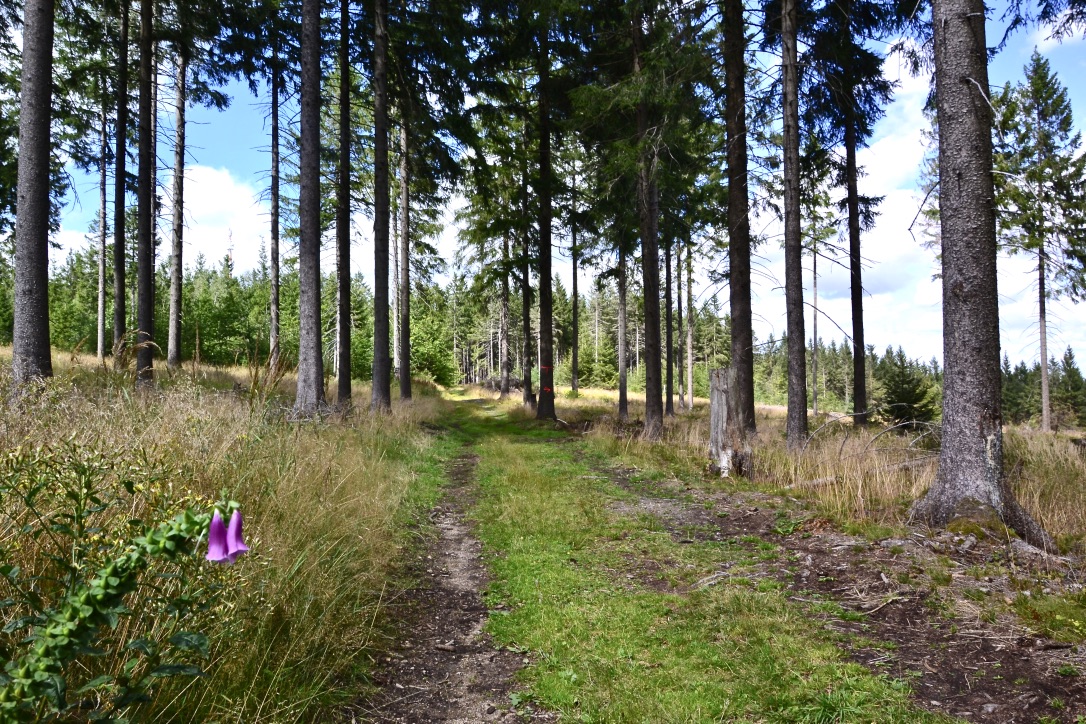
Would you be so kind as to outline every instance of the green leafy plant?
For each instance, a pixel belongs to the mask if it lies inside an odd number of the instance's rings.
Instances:
[[[120,464],[98,452],[69,443],[55,448],[17,449],[0,460],[0,497],[3,501],[0,535],[0,613],[4,622],[0,651],[7,660],[0,678],[0,720],[33,721],[71,717],[80,712],[91,720],[121,722],[133,707],[145,701],[156,682],[169,677],[203,675],[195,660],[208,656],[208,637],[181,627],[197,611],[212,605],[217,587],[194,584],[192,552],[211,524],[212,512],[172,511],[180,502],[161,495],[163,472],[145,463]],[[121,625],[122,619],[133,619],[133,611],[148,614],[152,625]],[[167,520],[148,524],[133,513]],[[232,513],[239,506],[231,501],[219,506]],[[154,570],[164,563],[169,571]]]

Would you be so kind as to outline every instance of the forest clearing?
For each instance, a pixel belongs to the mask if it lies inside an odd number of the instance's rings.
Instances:
[[[1037,432],[1007,430],[1017,495],[1060,541],[1064,553],[1048,554],[1024,544],[1009,531],[966,522],[943,532],[907,522],[909,505],[930,482],[931,468],[893,466],[912,439],[837,429],[816,437],[802,455],[787,455],[779,411],[760,411],[753,480],[723,479],[708,471],[706,401],[668,422],[660,442],[645,442],[636,428],[619,422],[606,391],[559,400],[561,423],[534,420],[521,405],[475,387],[419,388],[420,395],[379,419],[362,412],[304,424],[286,422],[290,399],[240,369],[186,371],[147,391],[90,357],[72,358],[42,392],[3,422],[5,527],[5,590],[57,594],[76,555],[89,568],[116,553],[135,521],[159,521],[185,507],[208,508],[221,497],[240,501],[250,552],[231,567],[216,566],[198,554],[153,564],[117,613],[122,624],[95,632],[96,655],[78,654],[65,669],[69,711],[156,721],[913,721],[1074,722],[1086,715],[1086,594],[1081,583],[1086,459],[1067,437],[1039,439]],[[4,648],[17,653],[35,610],[18,596],[5,610]],[[809,486],[828,465],[838,470],[836,481]]]

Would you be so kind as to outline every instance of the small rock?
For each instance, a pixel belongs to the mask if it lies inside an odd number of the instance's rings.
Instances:
[[[487,706],[486,712],[489,716],[489,714],[493,714],[496,710],[495,706],[491,704]]]
[[[993,714],[1001,708],[999,704],[992,703],[988,703],[981,706],[983,713],[988,714]]]
[[[894,539],[890,538],[879,542],[880,546],[888,549],[896,547],[904,547],[911,542],[905,540],[899,539]]]

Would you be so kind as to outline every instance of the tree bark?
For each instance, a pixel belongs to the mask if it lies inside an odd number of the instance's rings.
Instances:
[[[24,7],[23,44],[20,99],[19,156],[17,175],[17,198],[14,306],[13,377],[16,387],[52,376],[48,298],[48,248],[49,242],[52,67],[55,11],[53,0],[27,0]]]
[[[400,400],[408,400],[412,398],[411,379],[411,351],[410,306],[411,279],[410,270],[410,181],[408,117],[405,109],[403,115],[400,138],[401,147],[400,168],[400,272],[401,276],[399,286],[399,352],[400,364],[399,368]]]
[[[853,374],[853,421],[856,426],[865,426],[868,421],[866,381],[866,351],[864,335],[862,271],[858,184],[857,151],[857,137],[854,119],[850,111],[846,118],[844,138],[846,157],[847,210],[848,216],[851,306],[852,310]]]
[[[389,268],[390,242],[389,229],[390,219],[388,139],[388,101],[387,78],[388,46],[387,21],[388,13],[387,0],[375,0],[374,87],[374,160],[375,188],[374,194],[375,288],[373,382],[371,408],[376,411],[387,411],[391,409],[391,359],[389,351],[390,324],[389,313]]]
[[[114,273],[113,347],[115,368],[119,368],[122,357],[120,353],[124,346],[127,329],[127,305],[125,216],[126,208],[127,174],[126,165],[127,158],[128,102],[129,0],[121,0],[120,17],[120,30],[117,57],[117,110],[115,140],[114,241],[113,265]]]
[[[271,79],[271,159],[270,182],[270,285],[269,296],[270,318],[269,341],[269,370],[277,370],[280,365],[280,261],[279,244],[280,222],[280,175],[279,128],[279,96],[281,83],[279,65],[278,48],[277,43],[273,48]]]
[[[185,163],[185,116],[187,100],[187,54],[182,50],[178,55],[177,60],[175,140],[175,151],[173,181],[173,213],[172,246],[170,273],[170,301],[168,327],[168,341],[167,364],[169,368],[175,369],[181,366],[181,342],[183,267],[183,242],[184,208],[183,199]]]
[[[1052,431],[1050,396],[1050,374],[1047,347],[1046,283],[1046,253],[1043,245],[1038,252],[1038,275],[1039,291],[1038,295],[1039,317],[1041,391],[1042,421],[1041,426],[1042,431],[1047,432]]]
[[[500,399],[504,399],[509,393],[511,372],[509,338],[510,304],[509,261],[510,252],[509,235],[508,231],[503,235],[502,256],[501,299],[500,341],[500,366],[501,370],[500,391]]]
[[[746,434],[753,434],[756,428],[754,398],[754,357],[751,292],[751,242],[749,222],[748,153],[746,118],[746,25],[742,0],[722,0],[724,36],[724,58],[726,91],[725,104],[728,177],[729,285],[730,310],[732,323],[731,358],[736,376],[732,392],[739,414],[739,423]]]
[[[350,257],[351,230],[350,215],[351,209],[350,186],[351,163],[350,158],[351,129],[350,104],[351,71],[349,57],[350,31],[349,0],[340,0],[339,89],[338,103],[339,123],[338,173],[336,219],[337,271],[337,343],[336,347],[337,373],[337,406],[344,411],[350,407],[352,395],[351,354],[351,280]]]
[[[676,252],[675,267],[676,291],[676,339],[675,350],[676,362],[675,366],[678,380],[678,398],[680,410],[686,410],[686,396],[684,376],[683,372],[684,366],[684,356],[683,342],[684,338],[682,278],[683,267],[682,262],[682,243],[674,244]]]
[[[521,243],[521,272],[523,349],[522,353],[523,399],[524,405],[528,407],[536,407],[536,397],[532,390],[532,380],[533,358],[532,353],[530,263],[530,244],[528,224],[528,176],[526,154],[528,148],[524,148],[525,156],[522,156],[521,179],[521,217],[523,225]]]
[[[995,224],[991,134],[992,112],[989,99],[984,0],[934,0],[933,9],[936,93],[939,119],[940,217],[942,243],[944,383],[942,439],[938,474],[931,489],[913,510],[917,516],[933,525],[944,525],[958,515],[973,517],[990,510],[1032,544],[1054,551],[1053,541],[1016,501],[1003,475],[1002,423]]]
[[[140,0],[140,59],[137,211],[138,227],[137,266],[137,332],[136,343],[137,381],[143,385],[153,383],[153,367],[154,311],[153,298],[154,276],[154,205],[156,165],[153,121],[154,19],[154,0]]]
[[[817,264],[818,254],[816,243],[812,250],[812,307],[813,311],[812,324],[812,373],[811,377],[812,385],[812,411],[814,415],[818,416],[818,361],[819,352],[818,345],[818,279]]]
[[[375,239],[374,330],[373,382],[371,408],[377,411],[389,411],[391,407],[391,363],[389,347],[390,326],[389,313],[389,196],[387,59],[388,53],[387,17],[388,13],[387,0],[375,0],[374,89],[374,235]]]
[[[672,277],[672,255],[673,239],[668,239],[664,246],[665,284],[664,304],[665,312],[665,349],[664,353],[665,373],[665,415],[671,417],[675,416],[674,401],[674,353],[673,320]]]
[[[320,20],[321,8],[319,0],[302,0],[300,145],[299,152],[299,235],[298,252],[299,274],[299,343],[296,398],[293,413],[296,418],[310,418],[322,412],[325,405],[321,312],[320,233],[320,102],[321,80],[320,55]]]
[[[570,224],[569,231],[570,237],[569,252],[573,265],[573,342],[570,346],[569,356],[570,376],[570,387],[575,398],[581,385],[580,375],[581,331],[580,327],[581,307],[577,284],[577,258],[578,254],[577,243],[577,173],[574,169],[573,176],[572,199],[574,220]]]
[[[660,439],[663,427],[663,409],[661,373],[660,304],[658,229],[658,196],[655,178],[655,154],[649,147],[649,110],[646,102],[640,101],[637,107],[637,138],[639,147],[638,176],[638,200],[639,222],[642,250],[642,268],[645,324],[645,369],[646,403],[644,437],[649,440]],[[635,76],[641,73],[642,16],[638,14],[633,23],[633,59]]]
[[[540,388],[536,415],[536,419],[556,419],[553,365],[554,359],[552,279],[551,275],[552,215],[552,181],[549,78],[550,62],[548,39],[549,27],[545,27],[541,32],[539,54],[539,118],[540,128],[539,151],[539,284],[539,350]]]
[[[800,222],[798,95],[797,42],[797,15],[796,0],[782,0],[782,64],[783,86],[783,147],[785,262],[786,322],[788,337],[788,384],[787,443],[790,450],[798,450],[806,441],[807,429],[806,349],[804,325],[802,261],[802,244]]]
[[[687,272],[687,318],[686,343],[687,347],[686,366],[687,386],[690,410],[694,409],[693,371],[694,367],[694,326],[695,318],[693,302],[693,270],[692,257],[693,247],[688,231],[686,260]],[[748,430],[742,420],[742,413],[736,416],[740,426],[744,431]],[[741,413],[743,398],[737,394],[737,408]]]
[[[104,363],[106,347],[106,268],[107,246],[107,196],[108,136],[107,102],[104,92],[101,101],[100,166],[100,176],[99,193],[100,197],[99,220],[97,324],[97,360]],[[100,78],[100,88],[104,88],[104,73]]]
[[[628,310],[627,291],[627,275],[626,254],[620,245],[618,256],[618,348],[617,352],[618,366],[618,415],[620,420],[624,422],[628,420],[627,341],[627,314]]]

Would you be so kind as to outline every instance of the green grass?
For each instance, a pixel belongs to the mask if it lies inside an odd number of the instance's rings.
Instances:
[[[739,541],[679,544],[644,515],[620,516],[608,507],[613,501],[630,498],[590,466],[607,452],[563,439],[550,425],[516,424],[500,416],[500,407],[484,406],[469,417],[463,412],[458,429],[475,440],[480,462],[476,472],[482,494],[474,513],[495,579],[488,593],[490,603],[504,605],[492,614],[487,627],[500,644],[531,653],[532,665],[522,674],[527,693],[517,693],[517,702],[531,699],[573,721],[773,721],[786,722],[889,721],[942,721],[910,706],[906,684],[871,674],[860,666],[846,661],[805,609],[793,603],[773,585],[755,585],[740,575],[703,590],[689,591],[690,584],[728,564],[737,574],[763,556],[778,556],[771,546],[763,551]]]

